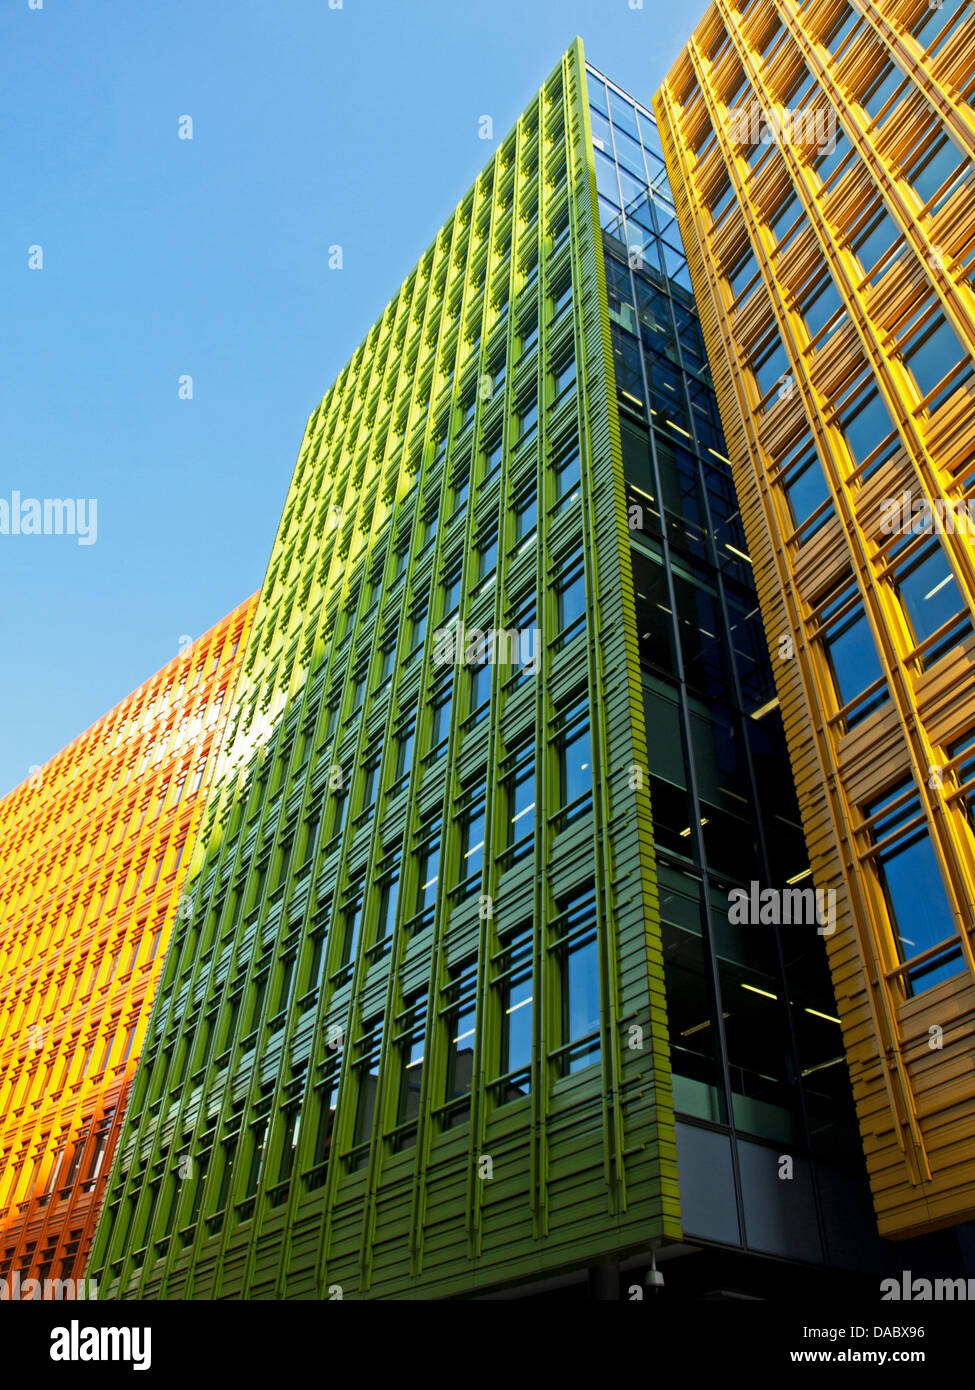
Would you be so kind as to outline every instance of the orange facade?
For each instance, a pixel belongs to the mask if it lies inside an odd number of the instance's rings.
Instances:
[[[195,834],[255,607],[255,595],[189,647],[0,802],[0,1281],[0,1297],[29,1297],[48,1292],[27,1280],[81,1280],[126,1101],[143,1041]]]

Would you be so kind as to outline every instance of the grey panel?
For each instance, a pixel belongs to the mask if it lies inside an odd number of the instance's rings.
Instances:
[[[676,1128],[682,1223],[685,1235],[737,1245],[742,1244],[738,1225],[729,1136],[678,1122]]]
[[[753,1250],[792,1258],[820,1262],[823,1257],[816,1217],[815,1202],[809,1162],[792,1154],[792,1177],[784,1177],[779,1174],[787,1170],[779,1159],[789,1153],[787,1149],[778,1150],[740,1140],[738,1146],[745,1218],[746,1245]]]

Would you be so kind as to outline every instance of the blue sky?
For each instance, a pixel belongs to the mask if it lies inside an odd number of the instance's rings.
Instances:
[[[198,636],[260,586],[307,417],[497,145],[477,139],[478,116],[490,114],[499,140],[578,32],[591,62],[647,102],[706,6],[623,0],[345,0],[339,11],[318,0],[44,0],[42,9],[8,0],[0,14],[0,138],[6,159],[0,225],[0,281],[5,327],[0,407],[0,497],[97,499],[97,540],[88,546],[67,535],[0,535],[0,795],[5,794],[178,652],[183,635]],[[328,246],[343,246],[343,270],[328,270]],[[193,119],[193,140],[178,139],[179,117]],[[178,398],[183,374],[193,378],[193,400]],[[29,247],[42,247],[43,268],[29,269]]]

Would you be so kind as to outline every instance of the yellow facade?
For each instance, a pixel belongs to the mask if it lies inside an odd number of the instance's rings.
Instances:
[[[712,367],[777,679],[816,887],[837,892],[837,925],[827,942],[880,1232],[893,1237],[915,1234],[975,1217],[975,841],[969,804],[975,791],[975,526],[975,300],[970,281],[975,233],[972,157],[975,152],[975,13],[962,3],[760,0],[738,6],[716,0],[658,92],[655,105]]]
[[[80,1281],[189,860],[190,848],[211,779],[257,596],[221,621],[0,802],[0,1275],[10,1298],[40,1296],[34,1280]]]

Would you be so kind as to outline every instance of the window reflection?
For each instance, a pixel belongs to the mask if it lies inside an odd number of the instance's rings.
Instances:
[[[913,782],[907,778],[888,793],[864,807],[864,816],[870,823],[870,838],[873,843],[885,842],[872,860],[886,904],[898,958],[905,963],[945,942],[945,949],[903,976],[909,993],[917,993],[956,975],[963,970],[955,924],[948,903],[941,874]]]
[[[561,985],[561,1021],[562,1039],[558,1054],[560,1073],[567,1076],[599,1061],[601,1017],[599,985],[599,961],[595,899],[590,889],[560,905],[561,911],[555,925],[555,933],[558,944],[556,954]]]

